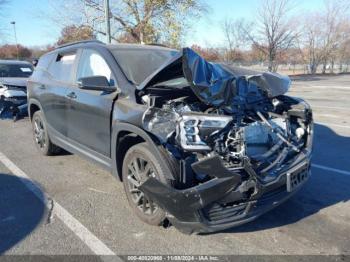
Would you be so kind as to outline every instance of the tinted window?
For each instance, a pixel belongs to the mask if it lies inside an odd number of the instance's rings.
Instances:
[[[71,80],[72,73],[73,67],[75,61],[76,55],[75,53],[69,53],[65,54],[58,54],[56,58],[50,65],[48,70],[53,77],[57,80],[59,80],[65,82],[70,82]]]
[[[31,65],[25,64],[0,64],[0,77],[21,77],[25,78],[29,77],[32,73],[33,72],[33,68]]]
[[[80,59],[78,67],[77,75],[76,79],[79,80],[79,79],[84,77],[99,76],[105,76],[108,80],[111,85],[114,85],[114,80],[112,79],[112,75],[110,67],[108,65],[102,56],[94,50],[86,49],[85,51],[84,49]]]
[[[177,51],[156,49],[138,49],[113,49],[111,50],[121,68],[129,80],[138,85],[142,82],[162,65],[169,60],[178,53]]]

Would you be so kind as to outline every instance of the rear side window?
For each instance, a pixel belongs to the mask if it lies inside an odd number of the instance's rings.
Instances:
[[[47,70],[49,65],[52,60],[54,55],[49,53],[50,54],[46,54],[42,56],[41,56],[39,60],[36,68],[38,68],[42,69]]]
[[[76,57],[76,53],[74,52],[69,52],[71,53],[58,54],[54,60],[53,60],[48,69],[49,73],[53,76],[54,79],[64,82],[71,82],[72,78],[72,72]]]

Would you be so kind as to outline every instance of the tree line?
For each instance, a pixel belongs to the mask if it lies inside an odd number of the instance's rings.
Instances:
[[[337,72],[347,72],[350,64],[350,16],[349,12],[350,0],[324,0],[323,5],[317,11],[307,12],[299,11],[296,0],[261,0],[257,11],[248,18],[227,18],[219,24],[225,39],[221,46],[205,47],[195,45],[191,47],[209,61],[223,61],[244,66],[258,65],[274,72],[286,65],[290,68],[303,67],[304,73],[328,72],[333,73],[337,66]],[[115,42],[128,43],[156,43],[179,49],[183,44],[184,38],[194,22],[202,16],[209,13],[209,9],[203,0],[115,0],[111,2],[110,14],[112,33],[112,38]],[[20,58],[27,58],[36,57],[58,45],[73,41],[99,38],[105,35],[104,26],[104,11],[103,0],[63,0],[59,1],[49,0],[49,7],[56,12],[37,12],[53,15],[42,17],[63,28],[59,39],[51,45],[40,48],[30,48],[19,46],[18,50]],[[16,46],[6,45],[0,48],[0,58],[16,58]]]

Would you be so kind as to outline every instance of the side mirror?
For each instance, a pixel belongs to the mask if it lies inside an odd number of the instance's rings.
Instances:
[[[113,92],[117,90],[117,87],[111,86],[110,85],[107,78],[104,76],[92,76],[90,77],[85,77],[78,79],[78,84],[79,88],[86,90],[104,91],[107,92]]]

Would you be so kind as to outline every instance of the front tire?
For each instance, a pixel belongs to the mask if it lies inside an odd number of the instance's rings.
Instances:
[[[44,117],[42,112],[41,111],[37,111],[33,114],[32,121],[33,136],[36,147],[39,151],[42,154],[46,156],[56,155],[60,152],[60,148],[52,143],[49,137],[47,129],[47,125]]]
[[[164,171],[149,147],[147,143],[141,143],[131,147],[127,152],[123,161],[122,174],[124,187],[129,204],[137,216],[145,223],[156,226],[162,225],[165,219],[166,215],[165,211],[161,209],[158,205],[151,200],[142,192],[137,188],[145,177],[154,177],[163,183],[170,184],[169,180],[165,178]]]

